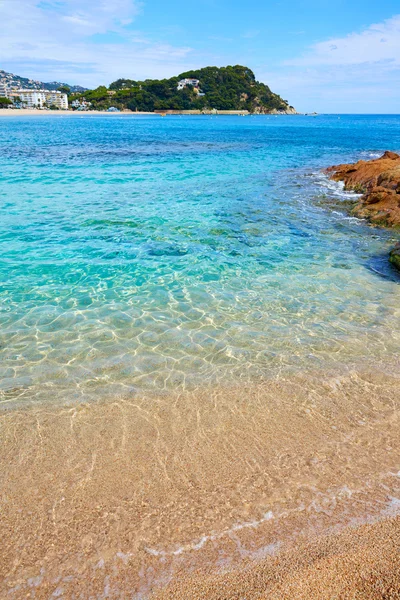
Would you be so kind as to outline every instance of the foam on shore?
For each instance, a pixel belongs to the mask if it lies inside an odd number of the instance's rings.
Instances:
[[[191,577],[184,577],[154,596],[154,600],[205,599],[210,600],[259,599],[278,600],[323,600],[330,598],[384,600],[400,598],[400,518],[396,517],[370,525],[366,525],[355,528],[350,527],[343,532],[304,542],[294,549],[233,572],[211,576],[206,573],[199,572]]]

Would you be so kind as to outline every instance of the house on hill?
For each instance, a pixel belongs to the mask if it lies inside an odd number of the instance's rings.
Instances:
[[[198,90],[199,86],[199,82],[200,83],[198,79],[186,78],[184,79],[183,79],[178,82],[177,89],[178,91],[183,89],[187,87],[187,86],[191,86]]]

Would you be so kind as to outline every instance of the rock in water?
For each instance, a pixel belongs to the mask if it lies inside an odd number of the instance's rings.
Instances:
[[[372,224],[387,227],[400,227],[400,155],[387,150],[380,158],[368,161],[361,160],[356,163],[333,166],[325,170],[332,180],[344,182],[346,190],[350,190],[362,193],[360,200],[352,210],[352,214],[358,217],[368,219]],[[400,269],[400,243],[390,253],[390,262]]]
[[[400,155],[393,152],[387,151],[383,156],[375,160],[365,161],[361,160],[353,164],[343,164],[331,167],[326,171],[333,180],[345,182],[345,189],[362,193],[363,195],[352,211],[355,216],[365,218],[374,224],[389,227],[400,227]]]

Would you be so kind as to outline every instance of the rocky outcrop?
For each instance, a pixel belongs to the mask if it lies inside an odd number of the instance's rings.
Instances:
[[[344,181],[345,189],[361,193],[363,195],[351,211],[355,216],[368,219],[374,225],[390,227],[400,227],[400,155],[393,152],[387,151],[383,156],[375,160],[365,161],[361,160],[353,164],[343,164],[331,167],[326,171],[334,181]],[[390,252],[390,261],[400,270],[400,243]]]
[[[281,115],[297,115],[299,114],[294,107],[290,106],[289,106],[285,109],[274,109],[264,114]]]
[[[400,226],[400,155],[388,151],[380,158],[369,161],[361,160],[353,164],[344,164],[331,167],[326,171],[334,181],[344,181],[346,190],[352,190],[363,194],[359,201],[352,211],[355,216],[365,218],[375,225],[393,227]]]

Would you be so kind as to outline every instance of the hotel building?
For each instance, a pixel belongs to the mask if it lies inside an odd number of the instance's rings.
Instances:
[[[12,100],[20,98],[21,102],[29,108],[42,108],[46,105],[48,107],[55,106],[60,109],[68,110],[68,98],[67,94],[57,91],[41,90],[19,89],[15,89],[8,93],[8,97]]]

